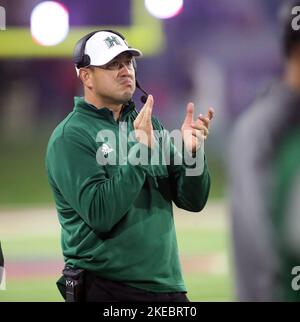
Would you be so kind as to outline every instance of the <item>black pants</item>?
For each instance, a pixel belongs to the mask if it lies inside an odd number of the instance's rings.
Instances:
[[[85,301],[90,302],[189,302],[185,292],[159,293],[146,291],[133,287],[131,287],[122,283],[106,280],[88,272],[87,272],[85,276]]]

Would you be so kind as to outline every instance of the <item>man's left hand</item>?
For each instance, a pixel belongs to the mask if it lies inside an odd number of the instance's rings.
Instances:
[[[210,122],[214,116],[214,112],[213,108],[209,108],[209,109],[205,117],[201,113],[195,121],[194,118],[194,103],[188,103],[187,108],[186,116],[181,128],[182,135],[185,147],[186,150],[191,153],[195,153],[200,147],[204,140],[208,137],[209,131]]]

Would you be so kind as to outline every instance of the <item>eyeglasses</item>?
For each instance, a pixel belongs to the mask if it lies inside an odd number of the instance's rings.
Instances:
[[[114,71],[119,70],[125,65],[127,69],[131,69],[130,70],[134,69],[133,64],[133,58],[129,58],[122,61],[120,60],[114,60],[105,65],[99,67],[103,69],[108,70]]]

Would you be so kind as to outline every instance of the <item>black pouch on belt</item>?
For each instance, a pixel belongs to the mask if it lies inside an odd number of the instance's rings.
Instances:
[[[84,302],[85,292],[84,293],[85,288],[84,281],[85,269],[73,268],[66,266],[63,271],[63,277],[65,281],[65,297],[66,302]]]

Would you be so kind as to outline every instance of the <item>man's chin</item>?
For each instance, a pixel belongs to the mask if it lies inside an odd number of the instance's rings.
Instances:
[[[124,93],[126,94],[122,95],[121,101],[123,102],[121,103],[125,103],[132,99],[133,95],[133,93]]]

